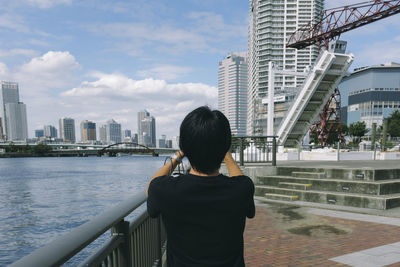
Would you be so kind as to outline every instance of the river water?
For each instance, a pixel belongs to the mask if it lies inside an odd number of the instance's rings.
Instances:
[[[64,233],[86,222],[91,218],[102,213],[105,209],[111,207],[144,189],[148,180],[154,173],[164,163],[165,157],[138,156],[127,156],[125,157],[49,158],[20,158],[0,159],[0,266],[5,266],[19,259]],[[65,265],[70,266],[77,265],[74,261]]]

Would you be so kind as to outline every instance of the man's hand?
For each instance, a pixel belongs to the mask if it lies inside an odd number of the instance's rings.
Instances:
[[[228,151],[225,156],[224,159],[224,161],[228,170],[229,176],[231,177],[235,176],[239,176],[243,175],[243,173],[240,169],[238,165],[237,165],[230,152]]]

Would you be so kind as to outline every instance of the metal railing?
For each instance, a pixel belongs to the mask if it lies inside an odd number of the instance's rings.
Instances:
[[[276,136],[250,136],[236,137],[236,136],[232,138],[232,142],[231,153],[234,159],[242,166],[246,163],[272,163],[272,166],[276,166],[276,155],[277,149]]]
[[[11,267],[22,267],[29,266],[34,267],[59,266],[65,263],[74,256],[108,230],[111,230],[111,237],[91,255],[82,262],[79,266],[92,266],[117,267],[122,266],[149,267],[154,266],[161,267],[162,263],[162,254],[165,249],[166,233],[160,218],[154,219],[150,218],[145,209],[129,223],[125,218],[146,201],[146,194],[143,192],[110,209],[86,223],[76,228],[23,258],[12,264]]]

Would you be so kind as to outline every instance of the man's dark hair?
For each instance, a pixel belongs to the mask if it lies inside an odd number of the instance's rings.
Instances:
[[[189,113],[184,119],[180,127],[180,138],[179,142],[180,148],[188,159],[195,170],[207,174],[211,174],[220,168],[221,163],[231,146],[231,132],[228,119],[219,110],[210,110],[210,108],[206,106],[202,106]]]

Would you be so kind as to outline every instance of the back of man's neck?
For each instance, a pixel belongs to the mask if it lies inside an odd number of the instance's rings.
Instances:
[[[191,168],[189,172],[190,174],[198,176],[218,176],[219,174],[219,170],[217,170],[214,172],[210,174],[206,174],[201,172],[199,172],[193,168]]]

